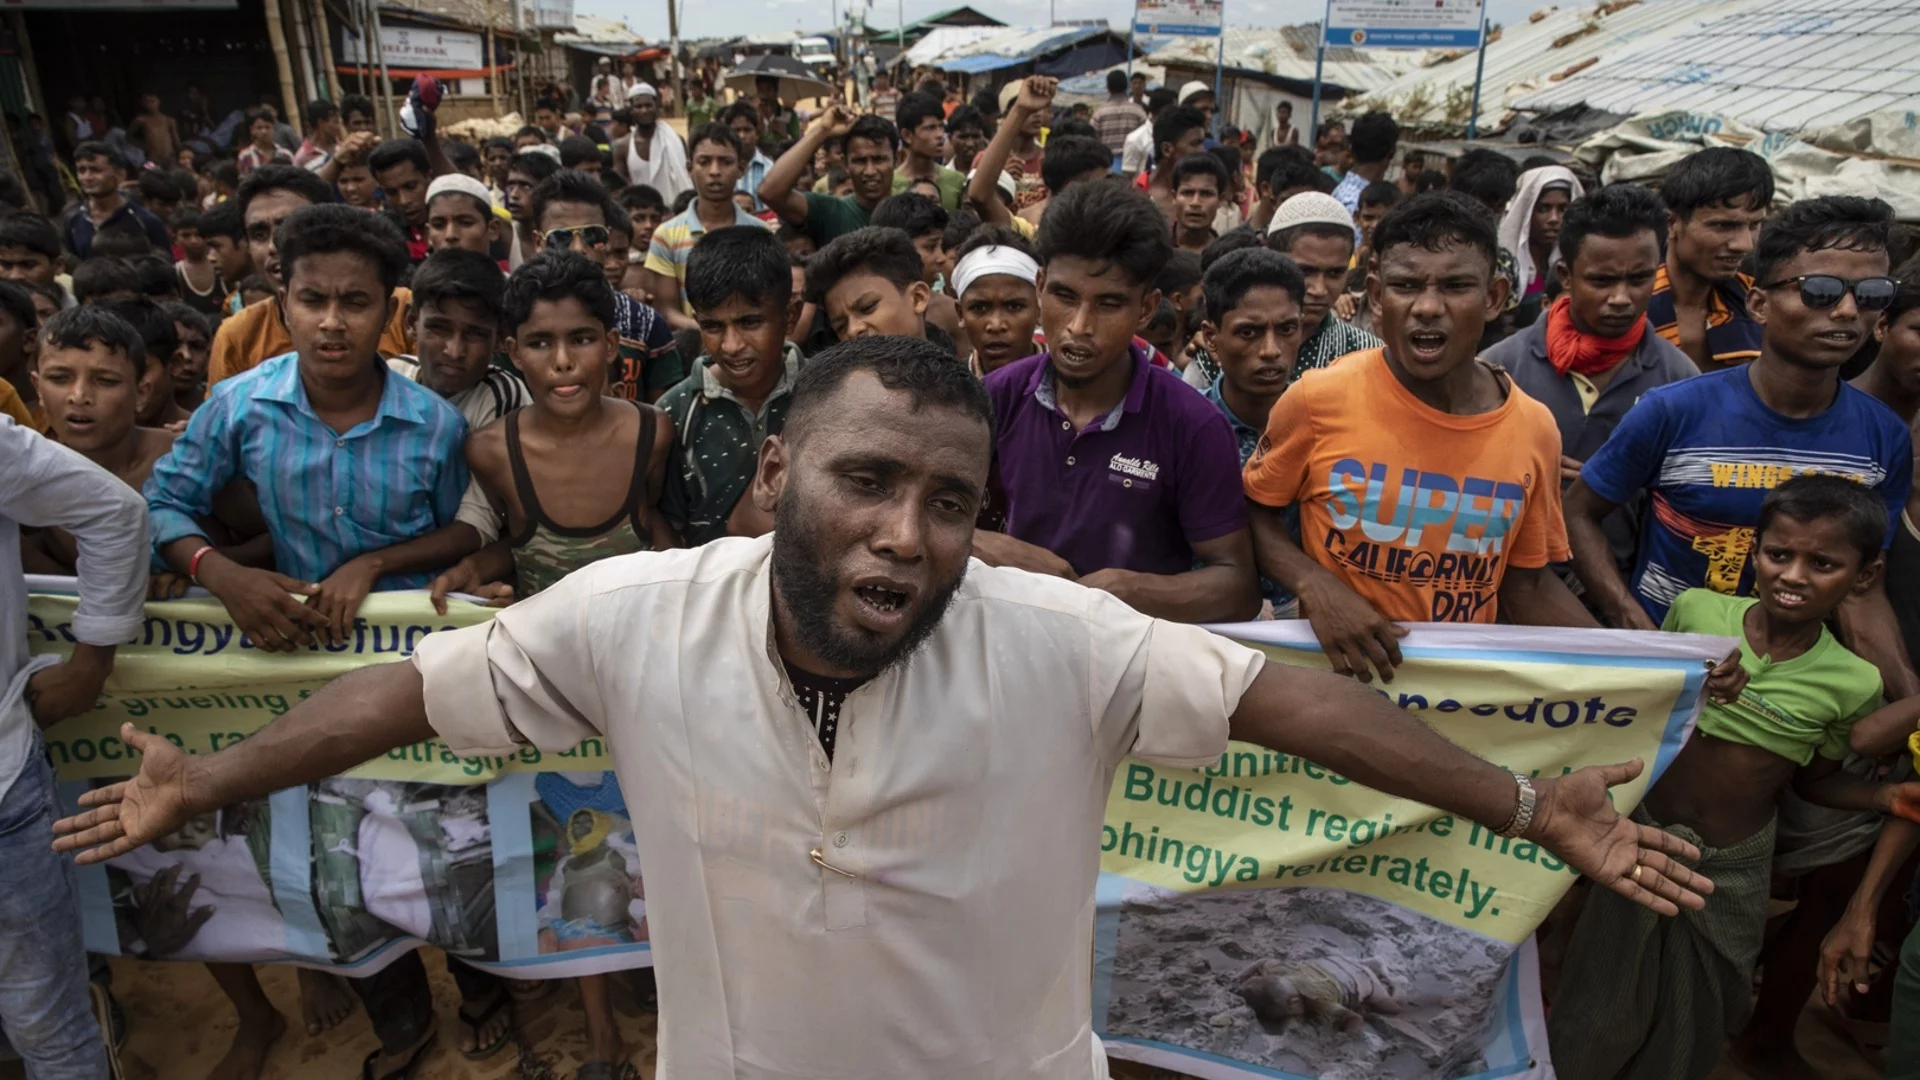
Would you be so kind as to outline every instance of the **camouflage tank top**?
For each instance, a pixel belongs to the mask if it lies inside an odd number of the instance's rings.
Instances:
[[[518,580],[517,595],[522,598],[537,594],[577,569],[605,558],[653,549],[647,518],[651,500],[647,480],[648,466],[655,436],[656,412],[636,403],[641,419],[631,483],[625,503],[610,520],[592,527],[570,528],[555,524],[542,510],[520,446],[518,423],[521,410],[509,413],[506,419],[506,441],[517,495],[526,518],[526,528],[510,541]]]

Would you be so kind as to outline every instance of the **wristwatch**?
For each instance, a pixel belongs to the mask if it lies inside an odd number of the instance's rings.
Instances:
[[[1515,838],[1524,834],[1533,820],[1537,802],[1537,791],[1530,776],[1514,772],[1512,775],[1516,783],[1517,803],[1512,815],[1505,825],[1496,830],[1497,835],[1507,838]]]

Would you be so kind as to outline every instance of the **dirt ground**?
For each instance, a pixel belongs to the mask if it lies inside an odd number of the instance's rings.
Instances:
[[[127,1080],[198,1080],[207,1076],[228,1045],[235,1021],[230,1008],[202,966],[189,963],[155,963],[115,959],[113,982],[131,1024],[124,1061]],[[532,1053],[524,1068],[511,1048],[481,1062],[468,1062],[455,1051],[457,995],[442,963],[428,956],[440,1023],[439,1042],[416,1075],[421,1080],[568,1080],[586,1047],[573,984],[563,981],[547,998],[520,1009],[519,1024]],[[357,1011],[338,1029],[313,1038],[292,1027],[274,1049],[262,1080],[304,1080],[357,1077],[362,1059],[376,1043],[364,1013]],[[1820,1067],[1826,1080],[1876,1080],[1883,1074],[1877,1063],[1867,1061],[1838,1030],[1838,1017],[1814,1005],[1802,1014],[1797,1037],[1803,1054]],[[632,993],[616,979],[613,1000],[624,1033],[643,1076],[653,1077],[655,1017],[639,1008]],[[271,998],[292,1023],[299,1015],[298,994],[290,967],[262,968],[262,980]],[[1116,1080],[1177,1080],[1178,1074],[1114,1062]],[[0,1064],[0,1080],[18,1080],[24,1075],[18,1062]],[[1724,1063],[1712,1080],[1748,1080],[1743,1072]]]

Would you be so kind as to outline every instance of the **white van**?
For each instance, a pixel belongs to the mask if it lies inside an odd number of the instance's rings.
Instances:
[[[795,42],[793,48],[794,57],[810,67],[820,70],[831,68],[838,63],[831,42],[826,37],[804,37]]]

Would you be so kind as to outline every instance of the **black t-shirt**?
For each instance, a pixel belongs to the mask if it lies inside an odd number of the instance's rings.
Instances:
[[[798,668],[783,661],[788,676],[795,690],[799,704],[814,726],[823,750],[831,762],[834,754],[841,710],[847,696],[865,683],[866,679],[840,679],[821,676]]]

